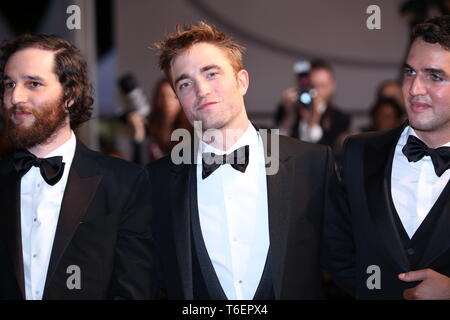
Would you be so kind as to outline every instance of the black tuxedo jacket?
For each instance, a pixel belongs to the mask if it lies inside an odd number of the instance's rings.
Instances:
[[[332,179],[330,185],[330,197],[331,201],[327,207],[324,226],[324,236],[325,249],[323,250],[325,266],[337,282],[358,298],[363,299],[402,299],[403,290],[418,284],[400,281],[397,277],[399,273],[411,271],[411,257],[407,256],[416,253],[406,248],[397,222],[398,216],[392,201],[390,185],[392,164],[395,147],[404,127],[380,133],[370,133],[349,137],[346,141],[342,161],[343,167],[340,182],[336,179]],[[431,236],[422,240],[424,250],[422,255],[414,258],[417,262],[416,269],[430,268],[450,276],[450,200],[446,199],[448,185],[437,202],[442,204],[434,230],[423,230],[429,226],[424,222],[415,233],[427,231]],[[367,285],[367,281],[371,282],[375,278],[368,279],[375,272],[367,269],[372,265],[379,266],[380,290]]]
[[[322,298],[319,255],[321,228],[327,181],[331,168],[331,150],[327,147],[305,143],[293,138],[279,136],[279,170],[276,175],[267,175],[270,252],[275,299],[315,299]],[[197,201],[196,164],[174,165],[168,156],[153,163],[148,166],[151,182],[158,186],[152,194],[155,242],[160,264],[160,286],[164,295],[169,299],[193,299],[192,255],[190,210],[192,201]],[[265,144],[266,155],[271,153],[271,145]]]
[[[76,149],[62,202],[44,289],[43,299],[143,299],[150,298],[152,294],[152,243],[150,225],[151,211],[148,197],[149,185],[147,172],[138,166],[125,161],[105,156],[86,148],[81,142],[77,141]],[[12,164],[12,157],[8,157],[0,161],[0,299],[25,299],[23,260],[22,256],[20,210],[20,179]],[[66,282],[72,274],[67,268],[72,265],[79,266],[81,289],[69,289]]]

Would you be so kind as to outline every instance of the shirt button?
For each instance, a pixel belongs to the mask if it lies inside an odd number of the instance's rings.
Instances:
[[[37,256],[37,254],[33,254],[33,258],[36,258]]]
[[[407,251],[408,255],[412,255],[415,254],[415,250],[412,248],[408,248]]]
[[[33,221],[36,222],[37,220],[37,218],[34,218]]]
[[[243,284],[241,283],[244,281],[240,280],[238,282],[239,284]]]

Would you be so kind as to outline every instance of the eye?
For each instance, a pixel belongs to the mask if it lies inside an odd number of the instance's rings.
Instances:
[[[219,73],[214,71],[213,72],[209,72],[207,75],[208,78],[213,78]]]
[[[186,89],[190,87],[191,85],[191,81],[184,81],[186,82],[182,82],[178,85],[178,89],[181,91]]]
[[[31,81],[29,84],[30,87],[33,88],[38,88],[43,85],[39,82],[35,81]]]
[[[435,74],[431,74],[430,76],[433,81],[441,81],[443,80],[442,77],[439,76]]]
[[[3,86],[5,87],[3,88],[11,89],[15,87],[15,83],[11,81],[7,81],[9,82],[4,82]]]
[[[409,68],[405,68],[407,69],[404,69],[404,75],[407,76],[411,76],[416,74],[414,70]]]

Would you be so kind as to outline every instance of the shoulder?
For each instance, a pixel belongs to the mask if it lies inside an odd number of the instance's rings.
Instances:
[[[339,106],[332,104],[331,106],[333,111],[334,117],[342,121],[347,121],[349,122],[351,118],[351,115],[345,111]]]
[[[119,158],[108,156],[96,151],[90,149],[80,143],[77,143],[77,147],[72,165],[76,167],[78,172],[84,172],[93,174],[96,173],[106,176],[113,176],[119,178],[129,178],[137,176],[143,173],[144,170],[142,166]]]
[[[306,142],[302,141],[298,139],[286,136],[279,135],[280,155],[286,154],[297,155],[323,156],[325,156],[329,151],[329,147],[323,145]]]
[[[150,177],[154,178],[163,175],[161,176],[166,176],[169,171],[179,168],[184,165],[183,164],[177,165],[172,162],[170,156],[166,156],[162,158],[154,161],[153,161],[146,166],[145,167],[146,170],[150,176]]]
[[[352,135],[346,138],[345,143],[346,146],[350,145],[352,146],[375,145],[383,144],[385,142],[389,142],[399,137],[403,128],[397,128],[390,131],[366,132]]]
[[[5,157],[0,158],[0,175],[4,176],[5,175],[10,172],[13,168],[12,155],[10,154],[8,155],[3,156]]]

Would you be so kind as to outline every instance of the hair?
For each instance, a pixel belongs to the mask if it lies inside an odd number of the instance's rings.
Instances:
[[[159,65],[161,69],[165,74],[172,86],[173,84],[173,80],[170,73],[172,64],[176,57],[195,44],[203,42],[212,44],[224,50],[228,57],[233,68],[236,73],[244,68],[242,56],[246,48],[233,41],[229,36],[220,31],[214,26],[201,21],[196,25],[190,25],[182,27],[179,25],[176,26],[176,31],[172,34],[167,35],[163,41],[155,43],[154,48],[160,51],[159,61]]]
[[[375,102],[370,111],[370,114],[371,118],[374,118],[379,109],[384,105],[389,105],[394,111],[396,116],[398,120],[402,119],[403,115],[403,110],[402,108],[395,99],[381,97]]]
[[[426,42],[434,44],[436,43],[442,46],[445,50],[450,50],[450,15],[446,15],[442,16],[429,19],[415,26],[412,32],[411,37],[411,42],[418,38],[420,38]]]
[[[333,75],[334,75],[334,71],[331,65],[327,61],[320,59],[315,59],[310,62],[311,64],[310,72],[318,70],[326,70]]]
[[[93,94],[93,90],[88,75],[86,62],[78,49],[69,42],[55,35],[35,34],[24,34],[13,40],[5,41],[0,45],[0,79],[4,79],[5,66],[11,56],[19,51],[30,48],[35,48],[54,52],[54,71],[58,78],[63,88],[63,102],[74,101],[68,108],[71,129],[75,129],[84,122],[90,119],[92,114]],[[4,92],[3,81],[1,81],[0,88],[0,104],[3,105],[3,94]]]
[[[169,81],[165,78],[163,77],[157,81],[153,89],[152,94],[152,104],[151,102],[152,110],[149,116],[149,123],[153,125],[154,124],[162,123],[164,119],[165,115],[165,106],[160,104],[160,98],[162,94],[162,89],[164,85],[170,85]],[[180,109],[181,111],[181,107],[180,105]]]
[[[376,96],[380,98],[384,97],[383,94],[383,92],[387,86],[391,85],[395,85],[401,88],[401,82],[400,82],[396,80],[383,80],[377,87],[376,92]]]

